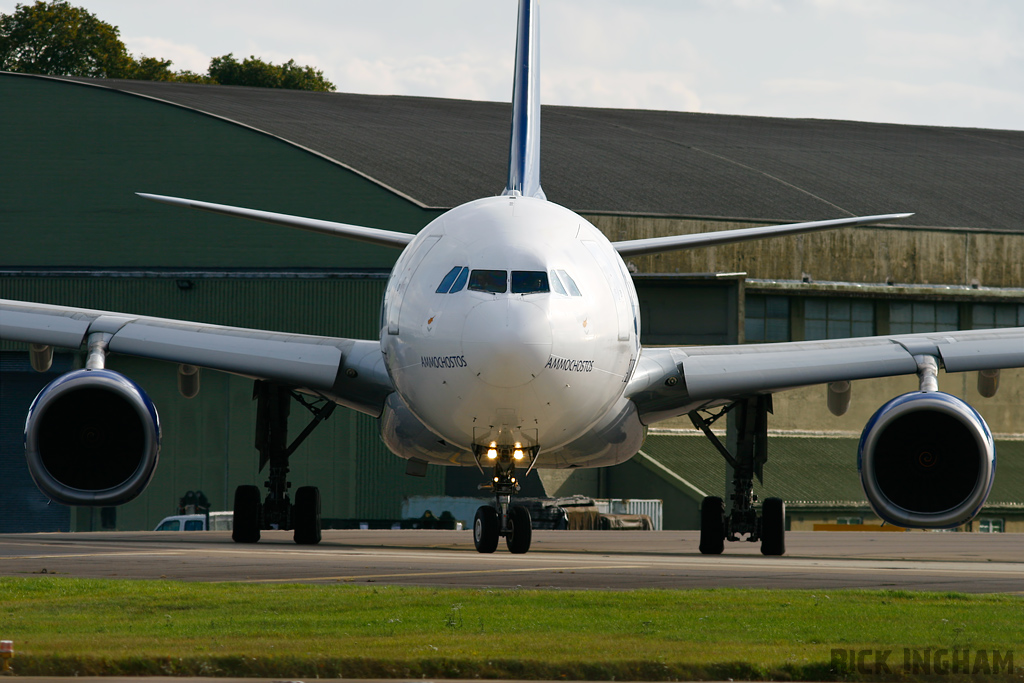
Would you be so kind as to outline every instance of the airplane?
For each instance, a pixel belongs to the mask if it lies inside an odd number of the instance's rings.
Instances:
[[[885,222],[910,216],[897,213],[612,242],[586,219],[546,198],[540,180],[539,21],[537,0],[519,0],[508,174],[503,192],[455,207],[411,234],[152,194],[139,195],[153,201],[327,234],[402,250],[385,287],[378,340],[317,337],[0,299],[0,339],[28,343],[33,368],[48,369],[54,348],[87,349],[85,368],[62,375],[38,393],[26,418],[26,459],[35,484],[52,500],[69,505],[117,505],[133,499],[147,487],[159,460],[159,413],[139,385],[105,366],[107,354],[124,354],[179,363],[179,388],[187,395],[200,367],[257,379],[258,411],[267,426],[261,458],[272,462],[266,500],[255,485],[235,490],[233,540],[257,543],[262,528],[293,529],[296,543],[315,544],[321,540],[319,491],[310,485],[297,489],[294,502],[287,495],[287,447],[274,437],[281,404],[305,396],[324,401],[304,435],[338,405],[373,416],[389,449],[408,461],[408,473],[421,474],[429,464],[479,468],[495,501],[476,512],[472,531],[477,552],[494,553],[502,537],[511,553],[527,553],[533,537],[529,509],[512,503],[523,479],[534,468],[604,467],[628,460],[640,449],[650,425],[687,414],[732,467],[730,505],[713,495],[701,503],[700,553],[722,554],[726,540],[759,542],[765,556],[785,553],[785,501],[771,497],[758,504],[752,489],[767,460],[767,421],[775,391],[828,383],[830,409],[841,415],[851,380],[917,374],[920,389],[897,397],[880,407],[863,430],[857,458],[866,497],[881,520],[907,528],[953,528],[975,517],[988,496],[995,474],[995,445],[988,425],[969,404],[937,388],[937,372],[977,371],[983,395],[995,393],[999,368],[1024,367],[1024,328],[914,334],[767,344],[642,348],[638,297],[623,257]],[[736,426],[736,446],[726,447],[711,426],[726,414]]]

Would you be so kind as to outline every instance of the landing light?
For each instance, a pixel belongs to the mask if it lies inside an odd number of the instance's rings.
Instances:
[[[520,460],[524,457],[524,453],[521,449],[517,449],[513,451],[513,456],[515,460]]]
[[[492,460],[497,458],[498,456],[497,450],[494,448],[490,448],[487,452],[487,457]]]

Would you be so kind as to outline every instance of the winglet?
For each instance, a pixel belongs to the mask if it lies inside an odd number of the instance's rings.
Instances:
[[[513,95],[512,94],[513,114],[510,148],[508,179],[503,195],[518,193],[523,196],[546,199],[540,184],[540,109],[539,86],[539,14],[536,0],[520,0],[519,7]]]

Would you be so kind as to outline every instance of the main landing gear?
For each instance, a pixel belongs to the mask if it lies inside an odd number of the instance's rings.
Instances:
[[[525,506],[511,506],[511,496],[521,490],[515,474],[517,465],[528,464],[526,475],[532,469],[537,453],[537,448],[523,448],[520,443],[510,447],[502,447],[492,442],[489,447],[477,447],[476,460],[483,473],[485,465],[493,466],[494,473],[491,483],[479,486],[480,488],[493,490],[496,499],[495,506],[481,506],[475,515],[473,531],[475,548],[481,553],[495,553],[500,537],[504,536],[509,552],[522,555],[529,550],[532,539],[532,522],[529,510]]]
[[[255,381],[253,397],[257,402],[257,413],[255,445],[260,454],[260,471],[269,464],[269,476],[264,485],[269,493],[262,502],[259,487],[252,485],[239,486],[235,493],[232,538],[237,543],[254,543],[260,540],[261,530],[278,529],[293,530],[295,543],[309,545],[320,543],[321,537],[321,507],[319,489],[313,485],[297,488],[294,503],[289,498],[288,491],[292,486],[288,480],[289,458],[298,447],[321,422],[331,415],[336,406],[333,402],[312,401],[288,388],[262,381]],[[287,431],[290,403],[294,398],[313,415],[313,419],[291,445],[287,444]]]
[[[759,513],[755,506],[757,499],[753,492],[753,477],[763,483],[763,467],[767,460],[767,416],[772,410],[771,395],[742,399],[707,417],[695,412],[689,414],[694,426],[701,430],[730,465],[732,481],[731,511],[727,516],[723,498],[709,496],[703,500],[701,508],[701,528],[699,549],[702,554],[721,554],[724,549],[724,540],[737,541],[745,534],[748,542],[760,541],[762,555],[781,556],[785,551],[785,502],[778,498],[765,498]],[[735,453],[731,453],[710,429],[716,420],[734,410],[737,438]]]

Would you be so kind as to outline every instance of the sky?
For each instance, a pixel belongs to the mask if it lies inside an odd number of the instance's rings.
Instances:
[[[1024,130],[1024,3],[1019,0],[621,0],[541,0],[541,100],[545,104],[630,108]],[[173,59],[173,68],[205,72],[211,57],[232,53],[240,58],[252,55],[277,63],[291,59],[320,68],[339,91],[504,101],[510,98],[517,2],[513,0],[162,0],[70,0],[121,30],[121,36],[132,54]],[[13,12],[14,0],[0,0],[0,12]]]

